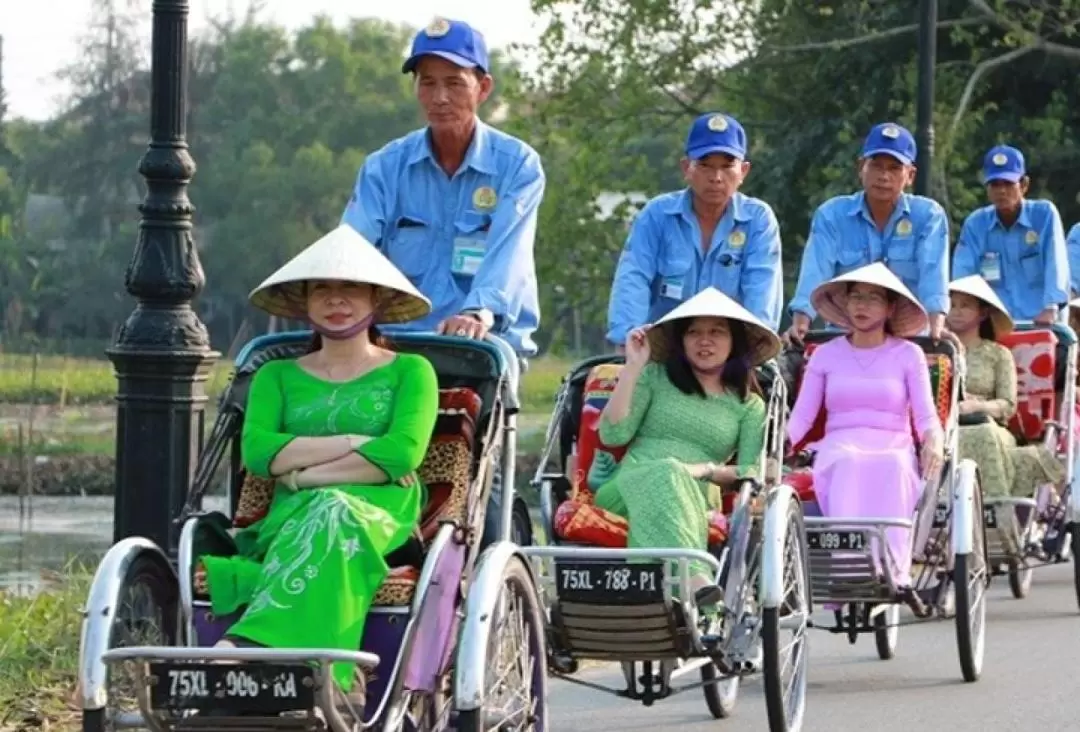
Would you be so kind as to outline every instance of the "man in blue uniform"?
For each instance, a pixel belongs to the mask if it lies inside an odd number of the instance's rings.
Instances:
[[[484,37],[464,22],[438,19],[416,36],[402,72],[414,75],[417,96],[429,125],[394,141],[367,157],[357,177],[354,192],[342,218],[376,246],[434,303],[430,317],[408,324],[409,329],[483,338],[489,330],[508,340],[523,358],[537,352],[532,336],[538,326],[539,312],[534,253],[537,213],[546,183],[539,155],[526,143],[489,126],[477,118],[477,110],[494,89]]]
[[[477,117],[478,107],[491,95],[493,84],[484,36],[464,22],[438,18],[416,36],[402,71],[413,75],[417,97],[429,125],[391,142],[365,159],[342,219],[375,245],[432,301],[433,311],[427,318],[406,324],[410,330],[431,331],[478,339],[491,332],[507,340],[523,360],[537,351],[533,336],[540,320],[534,254],[537,214],[545,189],[545,176],[538,153],[524,142],[488,126]],[[487,511],[482,547],[499,536],[502,499],[502,473],[496,469]],[[525,537],[532,533],[526,520]]]
[[[863,190],[855,194],[831,198],[819,206],[812,220],[809,238],[804,249],[795,296],[790,304],[792,324],[786,335],[788,340],[801,341],[816,316],[810,301],[811,292],[823,282],[841,274],[878,261],[884,263],[919,299],[930,315],[930,335],[936,339],[941,337],[949,308],[948,285],[948,219],[942,206],[930,198],[904,193],[905,188],[914,182],[915,172],[916,144],[911,132],[898,124],[887,122],[875,126],[864,141],[859,161],[859,173]]]
[[[738,121],[724,114],[706,114],[696,118],[690,129],[681,166],[688,186],[683,190],[659,195],[647,203],[635,221],[617,265],[609,303],[609,341],[622,347],[629,331],[662,317],[680,303],[711,285],[735,299],[764,322],[778,329],[783,296],[780,235],[777,220],[769,204],[738,192],[749,171],[746,133]]]
[[[992,287],[1014,319],[1050,324],[1062,318],[1069,300],[1069,264],[1062,221],[1054,204],[1047,200],[1025,199],[1029,184],[1022,152],[1014,147],[1001,145],[991,148],[984,157],[983,176],[991,204],[972,212],[964,222],[954,254],[952,267],[954,279],[979,273]]]
[[[1070,272],[1071,293],[1073,297],[1080,296],[1080,222],[1072,226],[1066,237],[1066,246]]]

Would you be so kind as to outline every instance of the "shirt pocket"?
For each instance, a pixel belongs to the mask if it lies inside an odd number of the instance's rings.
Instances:
[[[450,271],[460,284],[468,284],[476,274],[487,253],[487,238],[491,223],[491,216],[470,212],[463,212],[455,222]]]
[[[887,266],[895,274],[910,288],[914,287],[919,280],[918,263],[916,253],[916,243],[908,237],[908,239],[890,242],[886,251],[886,255],[888,259]]]
[[[387,256],[394,265],[413,281],[420,277],[435,263],[433,238],[434,232],[426,219],[412,215],[402,215],[397,221],[393,232],[387,243]]]
[[[868,264],[866,248],[861,246],[845,245],[840,245],[836,252],[837,274],[842,274]]]
[[[1021,254],[1019,262],[1024,280],[1027,285],[1035,287],[1041,287],[1044,277],[1044,267],[1042,254],[1037,248],[1032,251],[1028,251]]]
[[[657,299],[669,304],[681,302],[694,294],[690,289],[693,284],[689,281],[692,265],[691,257],[679,252],[666,252],[658,265]]]

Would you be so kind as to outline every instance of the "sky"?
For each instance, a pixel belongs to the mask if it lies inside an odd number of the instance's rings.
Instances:
[[[31,2],[0,0],[0,33],[3,37],[3,83],[7,94],[8,116],[41,120],[51,116],[68,90],[55,78],[56,72],[74,61],[78,39],[90,16],[91,0],[35,0]],[[327,14],[339,23],[351,16],[373,16],[422,28],[436,15],[467,21],[483,32],[491,48],[515,43],[532,43],[538,39],[542,26],[530,10],[529,0],[487,0],[409,0],[405,2],[376,2],[372,0],[260,0],[262,17],[292,28],[304,25],[316,14]],[[194,33],[207,26],[207,19],[231,13],[243,14],[250,0],[190,0],[189,32]],[[146,37],[151,37],[147,20]],[[152,0],[144,0],[148,8]]]

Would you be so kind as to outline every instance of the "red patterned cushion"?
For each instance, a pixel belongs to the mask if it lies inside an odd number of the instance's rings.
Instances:
[[[612,448],[604,446],[600,441],[598,432],[601,413],[608,402],[617,383],[618,376],[622,368],[620,364],[600,364],[591,369],[584,386],[582,411],[577,442],[577,454],[576,463],[571,479],[572,495],[577,501],[592,502],[592,492],[588,489],[587,480],[588,473],[592,465],[597,449],[602,449],[611,454],[616,461],[621,460],[626,451],[626,447]]]
[[[808,502],[816,500],[816,496],[813,486],[813,474],[811,470],[807,469],[799,469],[791,472],[784,476],[782,480],[783,484],[790,486],[796,493],[801,501]]]
[[[590,503],[568,500],[559,505],[552,522],[556,534],[565,540],[592,546],[615,548],[625,548],[627,544],[627,536],[628,524],[626,519]],[[722,544],[726,539],[728,527],[726,515],[718,511],[712,511],[709,517],[709,528],[708,541],[710,545]]]
[[[1056,353],[1057,337],[1051,330],[1015,331],[999,339],[1000,343],[1011,350],[1016,364],[1017,376],[1017,409],[1008,427],[1016,434],[1030,441],[1036,441],[1042,437],[1045,423],[1056,418],[1057,410],[1057,395],[1055,389]]]

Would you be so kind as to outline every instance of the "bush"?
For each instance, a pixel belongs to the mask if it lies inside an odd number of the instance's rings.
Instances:
[[[77,404],[109,403],[114,399],[117,386],[112,364],[104,359],[82,359],[57,356],[38,356],[36,370],[33,356],[14,354],[0,354],[0,403]],[[553,409],[555,396],[563,376],[572,363],[558,357],[543,357],[531,361],[522,382],[522,401],[524,411],[546,413]],[[214,398],[226,387],[232,369],[231,364],[219,361],[212,372],[207,387],[208,394]]]
[[[117,382],[111,362],[101,359],[74,358],[62,356],[35,356],[19,354],[0,354],[0,402],[12,403],[63,404],[87,404],[111,402],[116,394]],[[207,392],[215,397],[224,388],[231,373],[231,365],[220,363],[214,367],[207,385]]]

